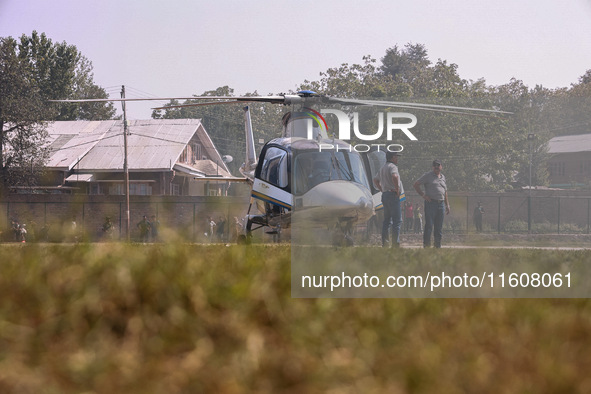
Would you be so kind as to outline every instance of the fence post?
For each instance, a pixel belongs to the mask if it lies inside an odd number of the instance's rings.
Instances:
[[[559,196],[558,198],[558,218],[557,223],[557,233],[560,234],[560,206],[561,200]]]
[[[196,206],[194,201],[193,204],[193,214],[192,233],[192,242],[196,242]]]
[[[121,239],[122,233],[122,204],[120,201],[119,207],[120,205],[119,220],[119,239]]]
[[[589,226],[591,223],[589,223],[589,212],[591,209],[591,198],[588,198],[587,201],[587,234],[589,234]]]
[[[530,194],[528,197],[528,234],[531,234],[531,196]],[[530,193],[531,195],[531,185],[530,187]]]
[[[466,235],[469,231],[469,196],[466,196]]]
[[[498,234],[502,233],[501,232],[501,197],[499,194],[498,199]]]

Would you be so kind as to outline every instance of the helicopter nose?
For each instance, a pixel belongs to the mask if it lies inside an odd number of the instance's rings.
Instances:
[[[368,220],[373,215],[373,199],[368,188],[356,183],[338,180],[340,181],[331,181],[322,183],[313,188],[303,196],[302,208],[322,208],[324,214],[334,216],[355,218],[360,221]]]

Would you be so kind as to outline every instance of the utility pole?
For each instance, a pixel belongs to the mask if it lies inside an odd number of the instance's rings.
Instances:
[[[128,128],[126,116],[126,102],[122,100],[123,118],[123,123],[124,131],[123,135],[124,139],[124,162],[123,166],[124,174],[124,184],[126,203],[126,212],[125,225],[126,229],[125,233],[127,242],[131,241],[130,240],[130,210],[129,187],[129,179],[128,156],[128,146],[127,144]],[[121,96],[122,99],[125,99],[125,87],[126,86],[122,85]]]

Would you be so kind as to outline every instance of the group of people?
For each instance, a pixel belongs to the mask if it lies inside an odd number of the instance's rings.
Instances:
[[[413,204],[412,202],[404,201],[404,212],[405,212],[403,225],[404,225],[404,233],[410,233],[414,231],[415,234],[421,233],[423,228],[423,216],[420,207],[418,203]]]
[[[224,216],[219,216],[217,224],[209,215],[206,220],[206,224],[208,231],[203,235],[211,242],[226,242],[229,240],[235,242],[242,231],[242,221],[238,217],[234,217],[234,223],[230,224]]]
[[[431,236],[436,249],[441,247],[444,215],[450,213],[450,207],[448,199],[446,180],[441,171],[443,167],[441,161],[436,159],[432,163],[432,170],[427,172],[414,182],[413,186],[416,191],[424,200],[424,210],[425,220],[423,234],[423,245],[426,249],[431,246]],[[389,246],[400,247],[400,233],[402,222],[401,201],[406,200],[403,184],[398,171],[398,160],[401,155],[400,152],[386,152],[386,163],[382,166],[377,175],[373,180],[376,188],[382,192],[382,202],[384,209],[384,219],[382,229],[382,246]]]
[[[18,220],[12,219],[11,222],[11,229],[13,233],[15,242],[20,242],[25,243],[27,239],[27,233],[26,224],[22,223],[22,224],[17,221]]]
[[[206,237],[208,238],[210,242],[218,241],[221,242],[225,242],[226,238],[225,236],[226,232],[226,219],[222,216],[220,216],[217,223],[210,217],[207,218],[207,224],[209,231],[205,233]]]

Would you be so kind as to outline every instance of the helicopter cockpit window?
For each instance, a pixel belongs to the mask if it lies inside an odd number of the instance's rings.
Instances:
[[[341,176],[341,179],[354,182],[359,183],[369,188],[369,185],[361,158],[358,153],[338,152],[335,155],[335,159],[338,170]]]
[[[260,177],[261,179],[279,187],[284,188],[288,186],[287,156],[287,152],[278,148],[272,147],[267,149],[262,166]]]
[[[297,155],[294,162],[294,182],[296,194],[302,194],[322,183],[334,180],[344,180],[359,183],[369,187],[360,156],[356,153],[346,152],[304,152]]]

